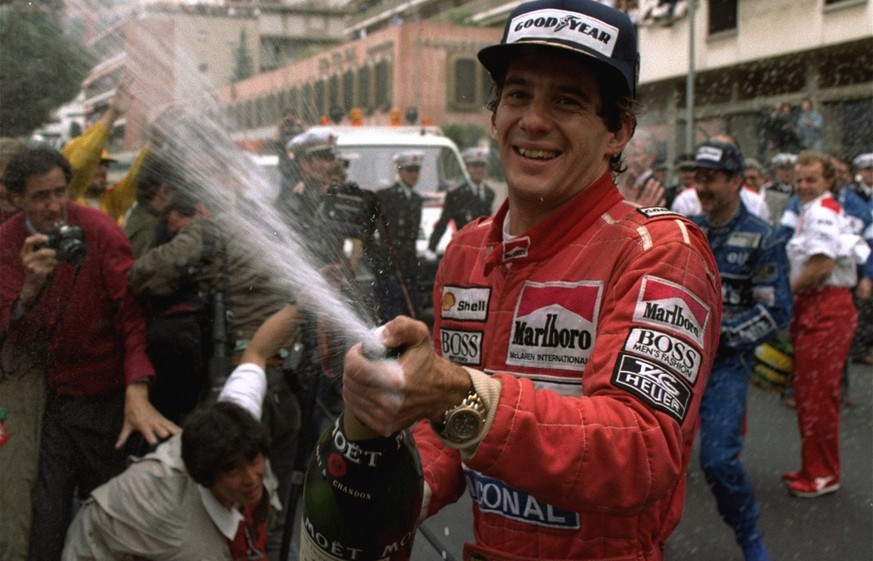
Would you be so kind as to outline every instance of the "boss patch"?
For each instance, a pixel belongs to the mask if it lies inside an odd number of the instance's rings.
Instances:
[[[661,331],[640,327],[636,327],[631,330],[625,342],[624,350],[638,355],[642,355],[678,373],[693,386],[697,380],[702,360],[702,353],[689,342]]]
[[[439,334],[441,351],[444,357],[454,362],[471,366],[479,366],[482,362],[482,351],[483,331],[469,331],[461,330],[441,329]]]

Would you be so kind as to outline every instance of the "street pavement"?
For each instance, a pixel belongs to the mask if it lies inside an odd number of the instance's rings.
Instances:
[[[873,561],[873,367],[853,363],[850,369],[850,394],[857,404],[842,410],[841,435],[842,469],[841,489],[837,493],[814,499],[800,499],[789,496],[780,479],[781,474],[799,468],[800,446],[795,410],[782,405],[778,394],[749,387],[747,433],[743,459],[762,509],[760,525],[765,532],[765,542],[774,561]],[[688,485],[684,516],[666,546],[666,561],[742,561],[742,555],[734,540],[731,530],[721,521],[697,461],[697,447],[695,443],[695,455],[688,471]],[[472,540],[470,505],[466,497],[427,520],[416,538],[412,561],[460,560],[463,541]]]

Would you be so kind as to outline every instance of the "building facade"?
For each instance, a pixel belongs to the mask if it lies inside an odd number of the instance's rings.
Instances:
[[[184,103],[207,90],[228,117],[239,145],[256,150],[273,135],[283,110],[297,111],[309,124],[330,123],[472,125],[488,128],[488,114],[483,108],[489,94],[490,82],[475,57],[480,48],[500,39],[503,23],[517,0],[338,0],[315,7],[309,3],[233,8],[233,18],[216,8],[195,15],[217,21],[192,23],[171,15],[150,16],[156,23],[127,19],[123,26],[155,26],[146,36],[159,36],[168,60],[163,69],[154,56],[143,60],[157,85],[147,104],[128,113],[123,137],[126,150],[142,143],[142,125],[166,104]],[[765,159],[775,150],[766,140],[766,117],[778,102],[796,107],[807,98],[824,117],[824,148],[851,154],[873,150],[873,11],[870,0],[687,0],[680,18],[659,23],[638,21],[642,63],[639,96],[644,108],[639,124],[657,137],[662,157],[669,161],[715,133],[734,135],[746,154]],[[122,69],[130,68],[139,51],[153,52],[152,46],[125,39],[112,57],[106,57],[85,82],[86,106],[96,107],[110,97]],[[257,74],[244,80],[232,81],[235,50],[244,27]],[[194,71],[180,71],[182,57],[194,62]],[[206,84],[191,79],[207,73]],[[130,27],[123,37],[135,36]]]
[[[490,79],[475,57],[479,49],[500,39],[501,30],[422,21],[390,26],[361,38],[323,51],[309,58],[222,88],[214,92],[218,105],[225,110],[236,130],[235,139],[249,150],[257,150],[275,134],[277,122],[284,110],[293,110],[311,125],[320,123],[377,125],[402,124],[460,125],[475,124],[487,129],[488,119],[484,107],[490,93]]]

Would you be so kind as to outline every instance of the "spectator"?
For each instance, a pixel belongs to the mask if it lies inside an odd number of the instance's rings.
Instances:
[[[476,218],[490,216],[495,196],[494,190],[484,182],[490,155],[489,149],[480,147],[472,147],[463,151],[462,156],[472,183],[464,183],[449,191],[446,197],[440,218],[436,224],[430,238],[428,246],[428,257],[434,261],[437,257],[436,252],[450,220],[454,222],[454,227],[459,230]]]
[[[398,178],[391,186],[378,192],[381,206],[387,220],[387,225],[391,238],[392,255],[399,273],[390,278],[382,300],[383,304],[382,317],[389,318],[403,314],[417,317],[421,310],[418,292],[418,280],[419,266],[416,245],[421,221],[423,198],[414,189],[418,182],[420,169],[424,162],[424,152],[420,150],[406,150],[395,154],[393,158]]]
[[[745,158],[745,169],[743,174],[745,185],[752,191],[762,197],[767,208],[767,214],[769,217],[769,222],[774,228],[778,226],[780,222],[782,213],[788,200],[788,195],[775,189],[768,189],[765,183],[765,171],[763,166],[757,159],[751,158]]]
[[[769,182],[765,184],[766,188],[789,194],[794,193],[794,167],[797,159],[797,155],[793,153],[780,153],[772,157],[770,161],[770,166],[774,175]]]
[[[67,200],[72,171],[68,161],[54,149],[38,147],[21,151],[6,167],[3,181],[22,212],[5,222],[0,230],[0,329],[9,341],[47,360],[46,375],[48,395],[42,429],[29,558],[35,561],[59,558],[71,516],[75,490],[82,499],[93,489],[124,469],[125,455],[121,448],[136,430],[152,445],[178,431],[178,427],[159,414],[149,402],[148,392],[155,373],[145,353],[145,317],[128,288],[126,274],[134,259],[122,229],[103,213]],[[80,229],[84,248],[74,242],[77,230],[67,230],[66,244],[48,243],[57,223]]]
[[[786,152],[795,154],[801,150],[801,139],[796,127],[796,118],[793,113],[793,109],[789,103],[781,102],[776,104],[769,117],[767,128],[768,143],[770,148],[778,152]]]
[[[681,154],[674,159],[674,168],[678,182],[665,190],[665,206],[670,209],[677,195],[685,190],[694,188],[694,175],[696,170],[695,163],[695,154]]]
[[[821,151],[824,136],[823,127],[824,123],[821,114],[814,110],[812,101],[809,99],[804,99],[801,103],[801,110],[797,120],[796,126],[803,148],[810,150]]]
[[[152,248],[136,261],[130,272],[130,285],[135,294],[149,299],[156,311],[149,330],[150,352],[155,354],[165,382],[159,380],[156,395],[169,413],[183,418],[210,389],[220,385],[229,373],[228,369],[239,362],[257,329],[266,319],[286,305],[289,297],[284,288],[255,261],[251,249],[237,236],[230,235],[234,217],[245,216],[250,212],[244,199],[238,198],[230,207],[216,210],[212,218],[196,217],[169,242]],[[268,398],[263,416],[271,437],[269,457],[279,482],[280,496],[284,496],[291,484],[293,461],[300,424],[299,406],[289,381],[282,373],[281,360],[271,360],[268,376]],[[209,358],[197,357],[198,342],[211,341],[213,362],[207,365]],[[269,544],[271,555],[279,549],[277,541]],[[208,366],[208,382],[199,375]]]
[[[865,153],[859,155],[852,160],[852,166],[855,172],[854,183],[856,192],[864,199],[868,201],[873,200],[873,153]]]
[[[23,141],[16,139],[3,137],[5,138],[0,138],[0,176],[2,176],[3,171],[8,163],[16,153],[23,149],[26,145]],[[0,225],[20,210],[12,204],[11,199],[4,184],[0,180]]]
[[[782,475],[790,493],[796,497],[811,498],[836,492],[840,485],[839,430],[840,400],[839,381],[848,353],[857,320],[850,290],[856,283],[856,266],[847,250],[846,236],[850,235],[844,212],[831,193],[835,177],[833,164],[824,154],[803,151],[798,157],[795,167],[795,190],[802,205],[800,220],[787,246],[795,305],[791,328],[795,372],[794,387],[801,444],[801,469]]]
[[[94,490],[75,518],[66,541],[63,561],[93,560],[100,561],[134,558],[143,560],[186,561],[193,559],[242,559],[266,561],[266,544],[270,521],[280,507],[274,478],[266,464],[270,438],[259,420],[266,391],[265,358],[247,355],[247,360],[232,373],[215,403],[205,404],[189,417],[181,434],[160,445],[153,453],[135,461],[121,474]]]
[[[11,561],[23,561],[27,559],[28,543],[32,511],[32,497],[36,480],[39,434],[45,398],[44,366],[26,349],[20,348],[5,340],[0,329],[0,404],[7,412],[6,427],[7,441],[0,448],[0,505],[15,505],[15,508],[4,509],[0,521],[0,558]],[[19,211],[2,181],[3,171],[10,160],[27,145],[21,139],[0,138],[0,225]]]
[[[722,518],[732,529],[747,561],[766,561],[770,559],[762,540],[762,534],[757,525],[760,509],[740,458],[743,445],[746,399],[754,348],[777,334],[790,321],[792,304],[784,245],[777,238],[768,223],[750,214],[741,200],[744,167],[742,155],[733,145],[720,142],[706,142],[699,148],[696,159],[696,185],[703,213],[692,218],[706,233],[715,256],[722,282],[722,321],[719,347],[701,403],[700,462]]]
[[[294,137],[306,130],[306,126],[298,113],[291,109],[286,109],[277,126],[276,137],[273,143],[273,148],[279,159],[280,184],[278,188],[280,193],[285,192],[294,187],[301,179],[299,165],[295,160],[293,152],[289,144]]]
[[[851,171],[853,166],[848,158],[840,155],[832,155],[831,159],[835,169],[837,189],[835,195],[839,203],[845,210],[852,227],[852,232],[863,237],[873,250],[873,200],[865,200],[861,190],[856,188]],[[873,255],[863,264],[858,266],[858,281],[854,291],[854,300],[858,313],[858,323],[849,356],[851,361],[873,365]],[[850,405],[854,403],[849,393],[848,364],[844,371],[841,384],[842,402]],[[867,164],[873,170],[873,155],[871,155]],[[857,164],[862,164],[862,160],[856,159]]]
[[[382,330],[384,345],[406,349],[395,363],[367,361],[356,346],[347,354],[343,396],[348,410],[381,435],[411,426],[421,456],[426,488],[423,515],[432,515],[470,489],[476,542],[465,544],[465,557],[487,559],[663,559],[664,543],[680,518],[699,404],[715,352],[721,318],[717,267],[699,229],[681,216],[658,209],[643,209],[623,199],[612,178],[621,166],[621,154],[633,134],[638,54],[635,29],[627,16],[590,0],[539,0],[520,4],[510,13],[501,43],[482,49],[478,57],[495,81],[491,123],[508,185],[508,198],[492,218],[455,235],[437,273],[435,293],[440,299],[431,342],[426,324],[399,317]],[[608,53],[568,27],[538,25],[544,10],[557,21],[585,19],[594,29],[613,29]],[[683,351],[690,362],[681,367],[658,350],[664,344]],[[513,510],[514,500],[530,508]]]
[[[665,205],[664,187],[654,176],[653,166],[657,156],[657,146],[654,136],[646,131],[640,131],[631,139],[626,151],[627,170],[621,175],[618,183],[619,191],[629,200],[645,207],[654,206],[661,206]]]
[[[135,202],[135,181],[122,181],[117,187],[109,188],[108,181],[108,164],[117,161],[108,156],[107,148],[114,123],[128,110],[133,100],[127,83],[123,82],[117,86],[116,92],[101,118],[85,131],[82,135],[71,140],[63,149],[64,156],[68,159],[75,173],[70,183],[70,198],[80,204],[98,208],[111,216],[120,223],[126,213]],[[131,172],[136,171],[132,165]]]
[[[127,218],[124,226],[125,234],[130,242],[136,259],[156,244],[156,235],[160,220],[160,214],[170,201],[175,190],[174,184],[175,180],[171,178],[169,166],[159,161],[157,157],[153,156],[146,160],[146,163],[138,174],[136,192],[137,201]]]

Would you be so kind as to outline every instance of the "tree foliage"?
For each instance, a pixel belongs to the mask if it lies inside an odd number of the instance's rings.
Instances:
[[[48,4],[29,4],[16,2],[0,6],[0,136],[22,136],[30,134],[37,127],[49,120],[52,110],[73,99],[80,89],[82,81],[93,64],[93,58],[82,43],[64,32],[59,18]]]

